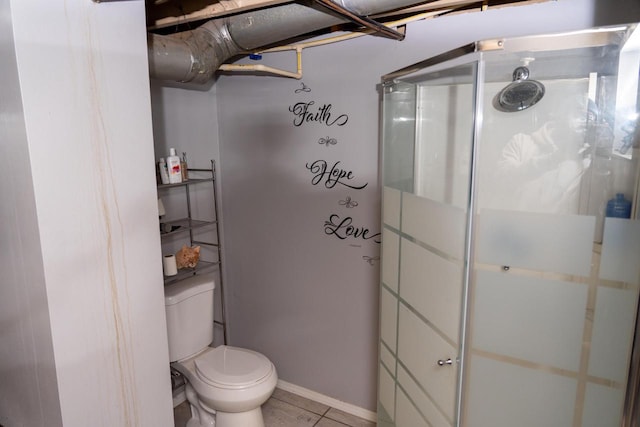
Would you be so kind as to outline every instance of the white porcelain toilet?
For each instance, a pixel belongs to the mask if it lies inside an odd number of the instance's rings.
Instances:
[[[181,372],[186,379],[186,397],[190,404],[192,417],[186,427],[264,427],[261,406],[271,395],[277,383],[277,375],[275,367],[264,355],[250,350],[229,346],[209,347],[213,339],[214,283],[213,275],[199,275],[165,286],[165,301],[170,359],[173,368]]]

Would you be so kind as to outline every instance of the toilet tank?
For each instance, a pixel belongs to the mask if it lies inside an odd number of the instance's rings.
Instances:
[[[193,355],[210,345],[213,340],[214,316],[214,278],[212,274],[204,274],[190,277],[164,287],[167,328],[170,360],[172,362],[184,359]]]

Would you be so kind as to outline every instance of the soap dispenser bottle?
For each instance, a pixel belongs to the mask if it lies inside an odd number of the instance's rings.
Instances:
[[[167,166],[169,178],[169,183],[182,183],[182,178],[181,165],[180,158],[177,156],[175,148],[171,148],[169,155],[166,159]]]

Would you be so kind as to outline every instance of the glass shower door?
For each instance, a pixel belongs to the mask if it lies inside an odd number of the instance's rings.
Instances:
[[[464,425],[486,427],[535,426],[588,427],[621,426],[637,308],[640,273],[640,227],[630,201],[638,199],[638,149],[632,149],[638,120],[639,43],[629,49],[617,44],[631,33],[621,30],[615,37],[604,38],[605,31],[573,35],[573,41],[585,42],[573,47],[556,40],[554,49],[539,49],[534,38],[519,52],[489,52],[484,55],[485,72],[482,127],[476,163],[477,187],[475,206],[473,272],[470,286],[468,348],[465,383]],[[544,97],[528,109],[506,111],[495,108],[495,101],[509,84],[505,78],[524,65],[531,69],[530,79],[539,80],[545,87]]]
[[[482,41],[392,73],[383,78],[383,222],[378,425],[400,427],[637,427],[640,401],[640,332],[636,326],[640,283],[640,29],[631,25],[556,35]]]
[[[380,358],[378,425],[403,427],[454,426],[457,418],[463,349],[464,300],[468,261],[467,240],[470,194],[472,146],[474,125],[476,63],[470,63],[422,77],[419,83],[404,81],[386,85],[384,91],[383,155],[384,159],[383,224],[381,287]]]

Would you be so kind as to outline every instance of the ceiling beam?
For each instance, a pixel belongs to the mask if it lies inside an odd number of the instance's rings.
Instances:
[[[147,8],[147,30],[157,30],[165,28],[182,26],[189,23],[217,18],[230,15],[294,2],[290,0],[158,0],[148,1]],[[411,14],[455,8],[477,7],[481,10],[492,8],[512,5],[544,2],[550,0],[430,0],[416,6],[379,14],[370,17],[375,19],[403,14]],[[93,0],[97,1],[110,1],[108,0]]]
[[[175,0],[153,5],[147,5],[147,28],[150,30],[182,25],[191,22],[210,19],[247,11],[264,8],[287,3],[292,3],[292,0]]]

